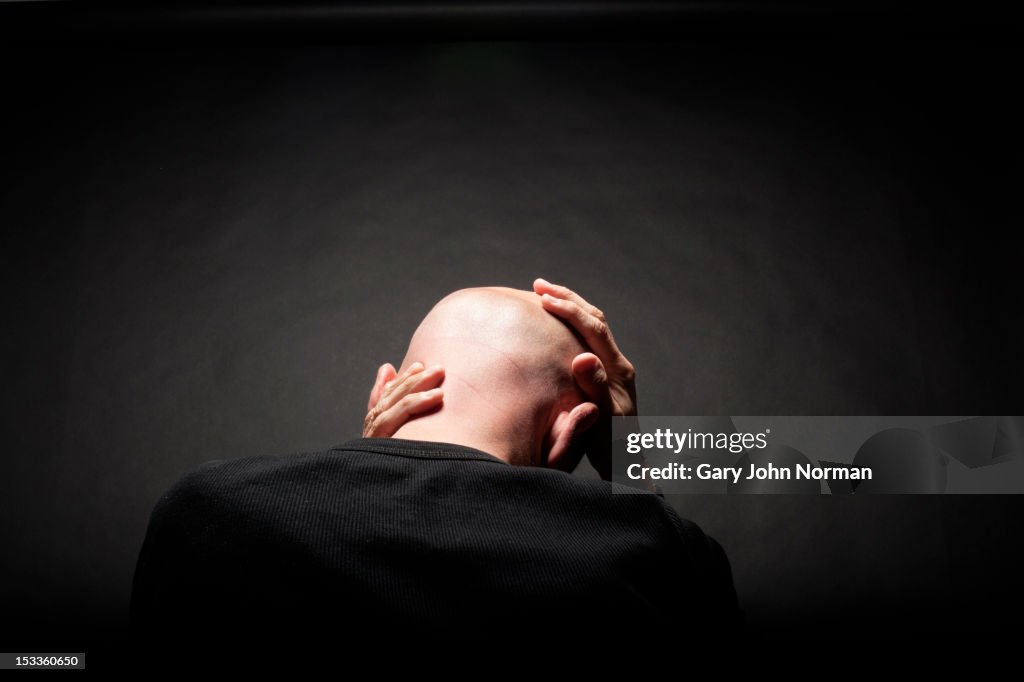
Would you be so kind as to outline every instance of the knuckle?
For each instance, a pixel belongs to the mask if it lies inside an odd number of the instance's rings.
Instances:
[[[636,376],[636,370],[633,364],[627,360],[623,362],[621,369],[621,374],[625,380],[629,381],[633,381]]]
[[[606,315],[602,310],[595,307],[593,310],[593,315],[600,321],[607,324],[607,319]]]
[[[412,377],[408,377],[396,386],[392,392],[392,396],[403,396],[407,395],[416,382]]]
[[[598,319],[593,322],[592,326],[592,330],[599,336],[603,336],[607,335],[608,331],[608,326],[606,322],[600,319]]]

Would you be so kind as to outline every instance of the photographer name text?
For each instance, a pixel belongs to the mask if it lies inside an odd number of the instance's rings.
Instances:
[[[627,476],[633,480],[725,480],[737,483],[742,480],[868,480],[872,479],[872,470],[868,467],[833,467],[798,463],[791,467],[768,464],[764,466],[758,466],[752,463],[747,468],[732,466],[718,466],[705,463],[694,466],[675,463],[654,467],[634,463],[627,467]]]

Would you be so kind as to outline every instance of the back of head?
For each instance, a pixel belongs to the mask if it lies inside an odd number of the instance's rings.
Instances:
[[[500,456],[515,464],[543,464],[544,439],[558,413],[579,404],[583,399],[571,376],[571,360],[585,348],[573,331],[541,307],[539,297],[532,292],[496,287],[459,290],[441,300],[428,314],[413,335],[401,369],[415,361],[445,367],[444,402],[438,411],[413,419],[396,432],[395,438],[447,441],[476,447]]]

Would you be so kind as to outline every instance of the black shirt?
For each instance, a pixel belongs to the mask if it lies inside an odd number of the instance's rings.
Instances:
[[[139,636],[199,637],[266,636],[332,637],[357,629],[367,633],[396,628],[430,638],[458,631],[461,637],[523,636],[538,627],[570,634],[581,629],[666,626],[682,634],[737,625],[738,611],[729,564],[720,546],[692,523],[681,519],[661,497],[602,481],[586,480],[553,470],[512,466],[485,452],[457,445],[393,439],[356,439],[327,451],[285,456],[261,456],[208,462],[182,478],[156,503],[135,572],[131,606],[133,623]]]

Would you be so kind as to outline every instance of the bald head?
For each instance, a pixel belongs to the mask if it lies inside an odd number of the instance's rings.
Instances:
[[[572,330],[541,307],[539,297],[533,292],[497,287],[462,289],[445,297],[428,313],[413,335],[401,370],[415,361],[445,367],[444,404],[438,412],[410,421],[394,435],[399,438],[445,440],[480,447],[487,443],[492,453],[504,447],[516,464],[538,464],[543,455],[546,434],[560,413],[584,401],[571,375],[572,359],[586,349]]]
[[[532,292],[498,287],[461,289],[441,300],[428,314],[413,335],[405,362],[418,360],[430,364],[432,358],[445,366],[447,375],[462,375],[462,380],[477,383],[486,379],[492,391],[525,392],[527,388],[548,393],[572,388],[570,366],[572,358],[583,350],[583,346],[568,327],[541,307],[539,297]]]

